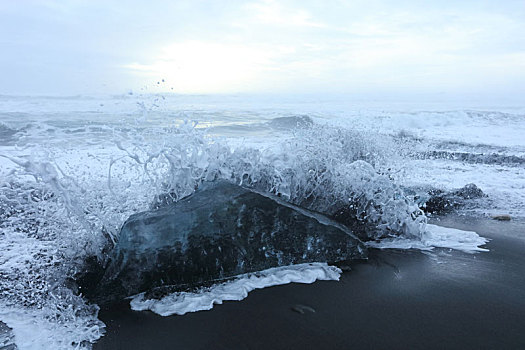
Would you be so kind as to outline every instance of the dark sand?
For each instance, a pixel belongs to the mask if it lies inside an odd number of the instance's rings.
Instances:
[[[162,317],[152,313],[131,311],[127,303],[100,312],[100,318],[107,324],[107,333],[93,348],[98,350],[107,349],[525,349],[525,226],[519,223],[457,217],[450,217],[438,221],[440,225],[475,231],[493,240],[487,244],[489,253],[469,254],[447,250],[437,250],[431,253],[423,253],[416,251],[372,250],[368,261],[355,263],[351,271],[343,274],[340,281],[320,281],[310,285],[292,284],[253,291],[242,302],[227,302],[210,310],[178,316]],[[291,309],[296,304],[307,305],[317,311],[301,314]]]

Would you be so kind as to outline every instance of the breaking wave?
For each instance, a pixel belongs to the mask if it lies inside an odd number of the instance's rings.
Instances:
[[[122,224],[132,214],[174,202],[193,193],[203,181],[222,179],[260,191],[271,193],[286,201],[327,215],[352,229],[362,240],[392,242],[397,239],[413,242],[424,240],[425,247],[433,246],[426,228],[426,216],[394,180],[393,170],[402,152],[392,139],[371,133],[317,123],[307,116],[278,117],[265,124],[271,131],[269,139],[262,143],[251,143],[213,135],[215,127],[202,128],[197,123],[175,120],[167,126],[148,124],[144,115],[132,121],[121,124],[113,121],[87,126],[54,124],[24,129],[20,147],[0,149],[0,163],[3,167],[0,191],[0,319],[11,327],[19,348],[87,348],[104,334],[104,325],[97,319],[98,307],[87,302],[74,282],[86,260],[95,257],[102,262],[106,259],[107,250],[117,239]],[[0,134],[12,138],[16,137],[13,129],[0,123]],[[48,133],[49,142],[30,143],[32,132],[39,141]],[[28,324],[38,325],[39,332],[30,332]],[[469,244],[483,244],[471,237]],[[60,135],[55,141],[50,135]]]

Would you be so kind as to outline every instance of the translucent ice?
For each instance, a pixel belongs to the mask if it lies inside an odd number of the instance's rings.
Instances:
[[[104,298],[127,296],[168,285],[183,286],[192,286],[245,273],[263,270],[273,267],[310,262],[332,262],[365,257],[364,245],[348,229],[321,215],[224,181],[217,181],[204,184],[191,196],[159,209],[133,215],[124,225],[99,289]]]

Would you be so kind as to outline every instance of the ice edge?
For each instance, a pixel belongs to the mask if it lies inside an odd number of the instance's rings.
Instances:
[[[162,316],[167,316],[175,314],[182,315],[187,313],[212,309],[215,304],[221,304],[225,301],[239,301],[247,297],[248,293],[254,290],[263,288],[291,283],[302,283],[309,284],[319,280],[339,280],[342,271],[338,268],[324,263],[306,263],[302,264],[272,268],[258,272],[240,275],[233,280],[202,289],[196,292],[179,292],[168,295],[159,300],[144,299],[144,293],[136,295],[130,302],[131,309],[137,311],[149,310]]]

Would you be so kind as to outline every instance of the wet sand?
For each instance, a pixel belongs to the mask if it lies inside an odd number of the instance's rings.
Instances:
[[[93,348],[98,350],[107,349],[521,349],[525,348],[525,225],[511,221],[507,222],[459,217],[446,217],[435,223],[445,226],[474,231],[492,240],[485,246],[491,250],[487,253],[469,254],[448,250],[436,250],[430,253],[394,250],[371,250],[369,261],[352,263],[352,271],[343,273],[340,281],[319,281],[310,285],[292,284],[253,291],[242,302],[227,302],[210,310],[178,316],[162,317],[150,312],[135,312],[125,303],[101,311],[99,317],[107,324],[107,333]],[[315,312],[304,309],[304,314],[293,310],[295,304],[313,308]]]

